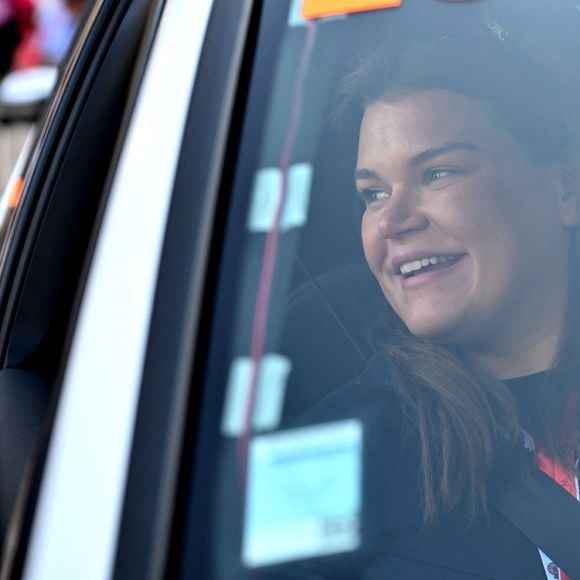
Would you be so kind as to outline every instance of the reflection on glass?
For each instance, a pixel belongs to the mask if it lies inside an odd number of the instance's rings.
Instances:
[[[580,449],[578,303],[578,228],[580,221],[579,14],[573,2],[530,2],[524,7],[514,0],[462,3],[431,0],[341,17],[299,21],[294,2],[271,86],[262,89],[264,127],[257,153],[243,152],[233,198],[245,200],[247,213],[230,218],[246,228],[243,246],[237,242],[235,274],[229,273],[228,334],[215,348],[215,360],[228,361],[228,369],[209,369],[209,388],[225,388],[227,416],[237,416],[235,429],[224,430],[220,454],[227,468],[217,474],[224,488],[214,496],[216,507],[225,496],[238,498],[235,517],[215,509],[215,537],[218,542],[225,526],[238,532],[220,545],[237,559],[237,565],[214,563],[217,577],[248,577],[283,578],[360,578],[565,577],[566,556],[545,549],[543,537],[529,538],[527,529],[501,503],[508,489],[524,498],[525,482],[542,481],[578,500],[577,465]],[[273,405],[284,405],[266,425],[255,418],[269,385],[261,367],[276,356],[290,371],[271,383]],[[318,431],[347,423],[360,427],[360,442],[345,444],[338,455],[318,443]],[[548,531],[559,527],[548,500],[528,506]],[[323,483],[337,513],[348,514],[344,528],[330,526]],[[301,447],[292,464],[285,461],[286,445]],[[288,219],[297,206],[301,219]],[[243,380],[232,369],[246,368]]]

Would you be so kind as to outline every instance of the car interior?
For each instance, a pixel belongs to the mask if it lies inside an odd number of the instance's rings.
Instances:
[[[232,344],[215,346],[214,360],[210,355],[207,380],[208,389],[224,395],[228,366],[223,364],[224,352],[233,358],[249,355],[255,312],[264,306],[259,299],[259,282],[264,276],[268,244],[276,240],[276,258],[267,305],[268,318],[262,353],[279,352],[291,362],[279,429],[293,425],[303,412],[337,388],[360,374],[392,325],[394,315],[365,263],[360,240],[360,220],[364,208],[354,186],[355,148],[332,113],[340,80],[353,66],[358,57],[385,35],[396,45],[413,37],[423,40],[438,38],[438,23],[458,13],[458,27],[467,7],[433,1],[428,4],[409,2],[404,11],[389,10],[325,19],[314,24],[291,22],[284,33],[276,70],[253,98],[269,104],[261,121],[265,134],[252,124],[249,142],[258,153],[247,153],[234,181],[233,200],[243,198],[250,210],[254,174],[248,174],[248,166],[260,169],[284,167],[282,152],[289,138],[292,145],[291,165],[301,163],[313,168],[307,221],[296,229],[273,228],[270,232],[241,233],[241,227],[231,225],[230,235],[236,235],[236,249],[225,249],[222,259],[226,270],[231,263],[231,271],[220,284],[232,286],[239,275],[239,290],[235,297],[218,293],[217,307],[227,314],[217,314],[217,333],[227,327]],[[213,554],[208,570],[218,578],[254,577],[240,562],[243,522],[244,486],[238,473],[244,469],[243,449],[245,433],[236,440],[221,439],[221,447],[208,446],[218,459],[203,459],[204,480],[219,481],[202,519],[211,523],[214,532],[205,538],[195,536],[202,546],[196,553]],[[202,429],[215,432],[220,410],[213,412]],[[432,18],[416,18],[417,11],[433,10]],[[296,133],[292,134],[294,116],[298,118]],[[240,235],[245,236],[240,260]],[[239,481],[233,492],[231,480]],[[251,117],[248,124],[259,122]],[[212,403],[220,399],[214,394]]]

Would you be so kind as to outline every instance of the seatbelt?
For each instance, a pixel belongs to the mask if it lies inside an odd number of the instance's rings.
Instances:
[[[490,477],[489,499],[491,504],[532,542],[548,556],[574,580],[580,580],[580,503],[546,474],[538,470],[536,477],[503,477],[497,472]]]

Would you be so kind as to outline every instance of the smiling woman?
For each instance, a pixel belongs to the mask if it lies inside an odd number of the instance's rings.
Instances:
[[[580,15],[575,0],[515,0],[367,2],[288,2],[284,13],[281,0],[265,0],[259,4],[279,12],[280,29],[263,28],[282,43],[280,55],[260,40],[252,77],[230,196],[218,285],[206,377],[207,401],[221,404],[200,420],[205,447],[195,450],[204,463],[196,472],[209,497],[198,504],[209,526],[191,525],[192,546],[212,563],[205,576],[218,579],[241,578],[363,580],[469,578],[542,580],[580,576],[580,504],[577,500],[580,448],[580,127]]]
[[[580,414],[578,408],[580,345],[578,326],[580,188],[577,83],[561,58],[528,35],[486,16],[459,28],[443,28],[436,40],[395,45],[388,40],[361,60],[341,84],[336,117],[355,127],[352,138],[359,141],[354,180],[365,205],[361,228],[365,258],[387,301],[398,317],[362,376],[330,395],[307,414],[308,422],[351,416],[360,417],[366,432],[365,460],[375,468],[366,474],[366,530],[370,537],[387,545],[388,556],[372,554],[377,577],[436,577],[443,568],[487,577],[566,578],[557,565],[559,553],[546,554],[540,541],[535,552],[515,544],[523,539],[519,530],[515,537],[497,516],[490,489],[503,488],[507,480],[533,480],[543,471],[578,499],[578,459],[580,455]],[[507,555],[510,572],[491,572],[483,561],[487,555],[502,562]],[[396,469],[378,469],[378,464],[396,465]],[[547,517],[545,527],[558,525]]]
[[[367,106],[360,131],[357,185],[367,205],[361,229],[367,260],[388,301],[413,334],[447,344],[460,345],[499,379],[548,369],[554,361],[563,324],[569,261],[569,228],[577,225],[576,195],[571,195],[562,179],[564,168],[557,162],[539,164],[529,159],[517,140],[493,123],[483,106],[476,99],[445,90],[427,90],[390,102],[381,101]]]

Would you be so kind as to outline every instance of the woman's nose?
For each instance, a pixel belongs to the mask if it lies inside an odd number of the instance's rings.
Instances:
[[[388,239],[405,237],[407,235],[425,229],[428,225],[428,218],[421,210],[415,198],[411,192],[405,191],[394,192],[394,191],[381,211],[378,224],[379,234],[384,238]]]

